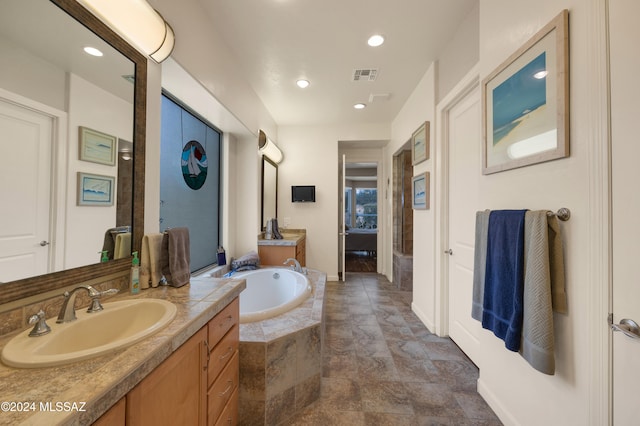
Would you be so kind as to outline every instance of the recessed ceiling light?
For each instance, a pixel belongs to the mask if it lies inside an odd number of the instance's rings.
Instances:
[[[357,103],[356,105],[355,103],[353,107],[356,109],[364,109],[366,106],[366,104],[362,103]]]
[[[379,46],[383,44],[385,40],[383,36],[378,34],[375,34],[369,38],[367,42],[369,46],[374,47],[375,47]]]
[[[88,47],[84,47],[84,51],[88,54],[94,56],[99,57],[103,56],[103,53],[99,50],[93,47],[86,46]]]
[[[307,88],[310,84],[311,83],[307,80],[303,79],[300,79],[296,81],[297,86],[304,89],[305,88]]]

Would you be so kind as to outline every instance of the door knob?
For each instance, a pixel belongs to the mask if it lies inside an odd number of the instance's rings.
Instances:
[[[447,254],[452,255],[453,253],[452,249],[447,249],[449,250],[445,250],[444,253]]]
[[[39,243],[41,247],[42,245],[43,247],[46,246],[50,244],[48,241],[43,240]]]
[[[611,329],[614,331],[619,331],[631,338],[640,339],[640,327],[635,321],[628,319],[622,319],[619,324],[610,323]]]

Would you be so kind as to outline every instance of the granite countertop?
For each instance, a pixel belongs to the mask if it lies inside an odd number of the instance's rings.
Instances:
[[[246,287],[245,280],[211,279],[205,280],[194,280],[188,285],[178,288],[164,286],[141,291],[138,295],[123,294],[102,300],[105,305],[111,301],[138,298],[154,298],[172,301],[178,308],[176,318],[161,331],[133,345],[99,357],[62,366],[45,368],[27,369],[12,368],[0,363],[0,384],[2,382],[0,424],[20,425],[86,425],[94,421],[120,399],[236,297]],[[1,349],[16,333],[0,336]],[[7,409],[5,402],[15,402],[13,410]],[[52,409],[46,409],[46,403],[51,403]],[[62,406],[61,411],[55,411],[57,406]],[[47,321],[56,321],[52,318]]]
[[[306,230],[302,229],[279,229],[284,239],[271,239],[269,240],[264,238],[264,232],[258,235],[258,246],[294,246],[306,238]]]

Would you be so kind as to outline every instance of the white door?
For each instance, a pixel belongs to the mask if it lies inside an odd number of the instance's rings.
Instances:
[[[640,2],[636,0],[610,0],[609,26],[610,30],[612,171],[613,269],[613,320],[617,325],[626,318],[640,323],[640,273],[637,265],[640,252],[640,193],[637,188],[640,181],[640,168],[638,164],[640,156],[640,143],[637,124],[640,113],[640,84],[637,71],[640,67],[640,50],[637,45],[640,40],[640,28],[637,19],[640,14]],[[630,338],[619,332],[613,334],[613,425],[637,425],[640,421],[637,408],[640,391],[640,338]]]
[[[471,359],[478,363],[479,343],[477,336],[481,333],[481,324],[471,318],[475,232],[475,212],[480,208],[478,204],[479,182],[478,176],[481,170],[481,131],[480,93],[477,87],[453,106],[447,113],[447,139],[449,155],[449,187],[448,248],[445,253],[449,253],[448,272],[448,287],[449,335]]]
[[[51,117],[0,99],[0,158],[9,159],[0,170],[0,191],[3,195],[0,211],[0,282],[4,282],[47,273],[49,260],[49,241],[50,193],[52,132],[53,126]]]
[[[345,252],[346,236],[345,216],[346,202],[346,198],[345,194],[346,184],[346,155],[342,154],[342,166],[340,170],[341,175],[339,179],[340,183],[339,224],[340,229],[339,234],[339,276],[342,281],[346,281],[346,264],[345,266],[346,258]]]

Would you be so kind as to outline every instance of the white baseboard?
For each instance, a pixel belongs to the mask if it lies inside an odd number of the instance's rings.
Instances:
[[[505,406],[501,403],[494,393],[488,388],[483,380],[480,377],[477,382],[477,390],[480,395],[484,398],[487,403],[496,414],[502,423],[506,426],[518,426],[520,425]]]
[[[418,308],[416,304],[412,302],[411,306],[412,310],[416,315],[423,323],[427,328],[429,331],[433,333],[435,329],[435,325],[433,321],[429,320],[428,316]]]

